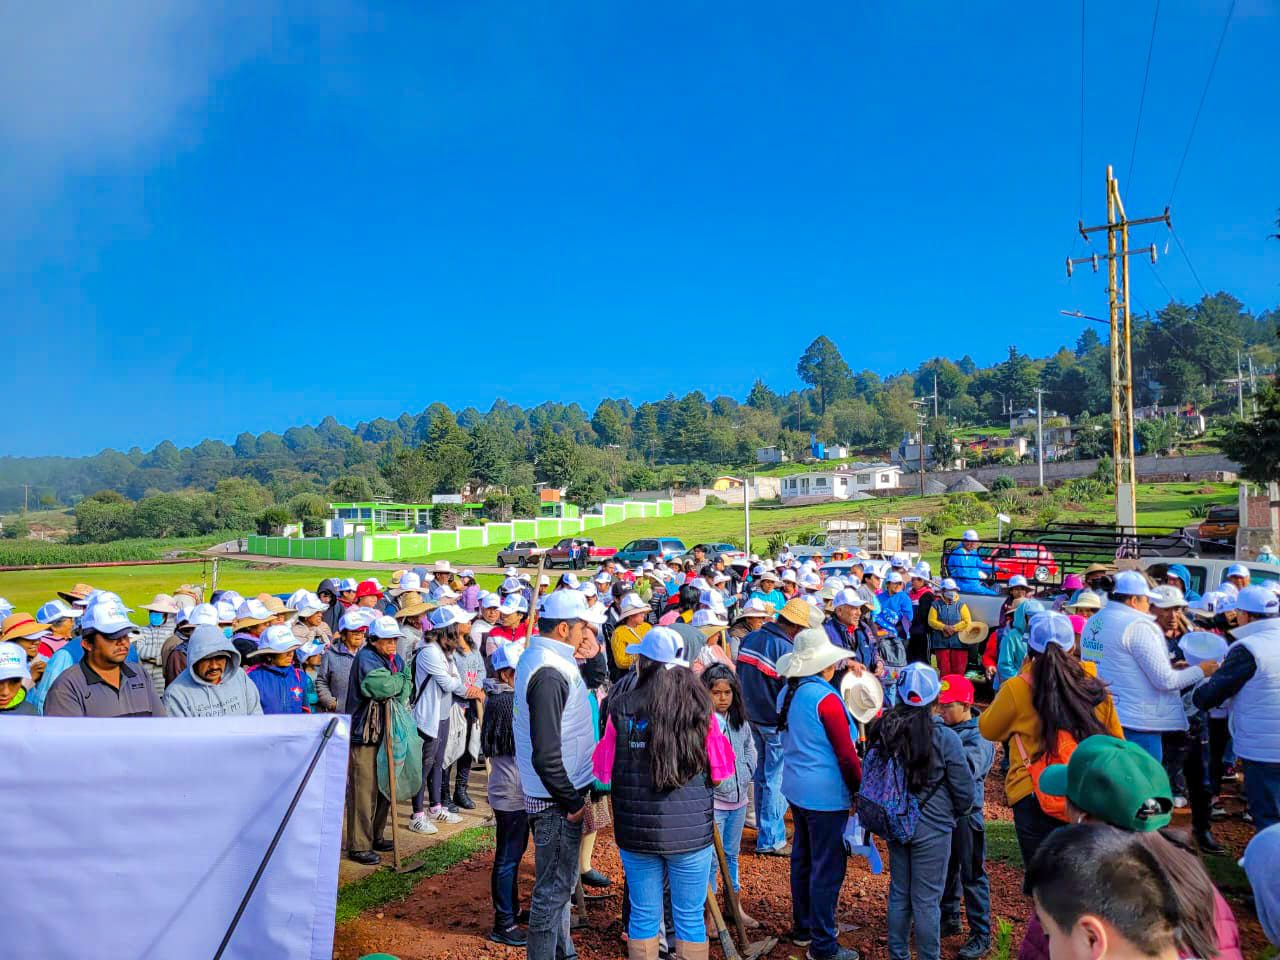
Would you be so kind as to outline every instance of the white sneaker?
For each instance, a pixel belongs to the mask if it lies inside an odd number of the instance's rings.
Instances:
[[[424,814],[410,818],[409,830],[416,833],[429,835],[438,833],[438,829]]]
[[[433,819],[439,822],[451,824],[456,824],[461,822],[461,817],[457,814],[450,812],[444,805],[431,810],[429,815]]]

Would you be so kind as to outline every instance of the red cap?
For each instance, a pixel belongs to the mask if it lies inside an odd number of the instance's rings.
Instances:
[[[380,598],[384,595],[378,587],[376,581],[370,579],[362,581],[357,585],[356,594],[357,599],[368,596],[375,596]]]
[[[941,685],[938,703],[942,705],[953,703],[973,704],[975,700],[975,692],[973,684],[963,675],[951,674],[941,678]]]

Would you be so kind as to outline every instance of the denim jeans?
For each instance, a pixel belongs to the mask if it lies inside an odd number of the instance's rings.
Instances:
[[[525,811],[495,811],[493,812],[496,823],[496,841],[495,854],[491,877],[491,894],[494,910],[494,929],[505,930],[515,925],[519,906],[518,881],[519,867],[528,845],[529,835],[529,818]]]
[[[838,897],[846,874],[847,857],[842,834],[849,817],[848,810],[828,811],[813,811],[792,805],[794,828],[790,878],[793,913],[793,929],[801,934],[808,933],[813,939],[809,954],[816,958],[834,956],[839,949],[835,914]]]
[[[957,825],[952,835],[951,851],[947,871],[946,889],[941,907],[941,916],[959,918],[962,898],[970,934],[986,938],[990,938],[990,896],[989,881],[985,869],[985,836],[983,828],[973,823],[967,815]]]
[[[1125,740],[1135,743],[1141,747],[1159,762],[1163,763],[1163,734],[1158,731],[1153,732],[1124,728],[1123,731]]]
[[[747,805],[731,810],[714,809],[715,823],[721,838],[728,869],[729,879],[735,892],[740,889],[738,868],[742,834],[746,819]],[[714,854],[714,847],[710,865],[710,885],[718,889],[718,859]]]
[[[910,939],[913,922],[915,929],[916,956],[921,960],[939,960],[941,908],[952,837],[949,831],[918,831],[909,845],[888,842],[890,857],[890,883],[888,903],[888,948],[890,960],[911,960]]]
[[[448,797],[442,797],[443,767],[444,752],[448,741],[450,721],[447,713],[440,718],[437,736],[431,738],[419,730],[423,742],[422,753],[422,783],[413,800],[412,808],[414,813],[424,812],[424,796],[432,807],[448,803]]]
[[[785,813],[787,805],[781,791],[783,764],[781,736],[776,728],[753,724],[751,728],[758,756],[758,762],[753,776],[755,809],[757,826],[757,851],[768,851],[783,847],[786,843]]]
[[[527,947],[527,960],[564,960],[577,956],[570,934],[570,906],[578,876],[579,854],[583,823],[570,823],[559,808],[554,807],[530,816],[535,850],[535,884],[531,895]]]
[[[628,935],[631,940],[646,940],[658,936],[663,917],[664,879],[669,886],[675,939],[690,943],[701,943],[707,940],[704,913],[707,896],[707,880],[710,863],[715,856],[714,847],[709,845],[697,851],[668,855],[637,853],[625,850],[618,850],[627,880],[630,905]]]
[[[1280,821],[1280,763],[1268,763],[1241,759],[1245,780],[1245,791],[1249,812],[1253,818],[1255,831],[1260,831]]]

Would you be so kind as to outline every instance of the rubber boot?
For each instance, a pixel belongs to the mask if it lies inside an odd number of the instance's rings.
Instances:
[[[657,937],[640,940],[636,939],[629,939],[627,945],[627,952],[628,960],[658,960],[659,954],[659,941]]]
[[[672,955],[679,960],[708,960],[709,946],[709,939],[698,943],[679,940],[674,940],[674,950]]]

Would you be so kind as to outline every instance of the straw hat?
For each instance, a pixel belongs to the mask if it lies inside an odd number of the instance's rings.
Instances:
[[[154,612],[166,614],[176,614],[178,611],[178,606],[173,597],[167,594],[160,593],[156,595],[150,603],[141,605],[142,609]]]
[[[778,675],[787,678],[796,678],[816,675],[849,656],[849,651],[832,644],[825,630],[817,628],[807,628],[799,632],[793,640],[793,651],[780,656],[776,664]],[[803,601],[799,601],[803,606],[808,607]]]
[[[988,624],[978,621],[974,621],[956,634],[957,638],[964,644],[969,645],[974,645],[979,644],[986,640],[990,632],[990,628]]]
[[[786,603],[778,614],[779,618],[801,627],[809,627],[811,619],[811,606],[805,601],[797,597],[790,600]]]
[[[201,602],[201,588],[193,585],[184,583],[174,590],[173,595],[176,601],[177,597],[184,596],[192,598],[197,604]]]
[[[7,642],[22,639],[33,639],[46,634],[50,631],[45,625],[38,622],[30,613],[22,612],[16,612],[5,618],[0,624],[0,642]]]
[[[286,603],[278,597],[267,593],[262,593],[257,597],[273,616],[284,616],[286,620],[292,619],[298,615],[298,611],[286,605]]]
[[[58,591],[58,595],[68,603],[74,605],[85,600],[95,589],[89,585],[84,583],[77,583],[70,590],[64,591]]]
[[[419,616],[436,608],[437,604],[424,602],[418,593],[404,595],[407,602],[393,613],[393,617],[397,619],[406,619]]]
[[[1075,602],[1065,606],[1067,610],[1075,611],[1082,609],[1097,610],[1101,609],[1102,605],[1101,597],[1095,591],[1084,589],[1076,597]]]
[[[1109,575],[1117,572],[1117,567],[1113,564],[1094,563],[1089,566],[1082,572],[1081,576],[1086,579],[1091,575],[1096,574],[1105,574]]]
[[[856,676],[851,670],[845,674],[840,686],[840,694],[850,712],[858,723],[867,724],[881,711],[884,701],[884,692],[880,681],[868,671]]]

